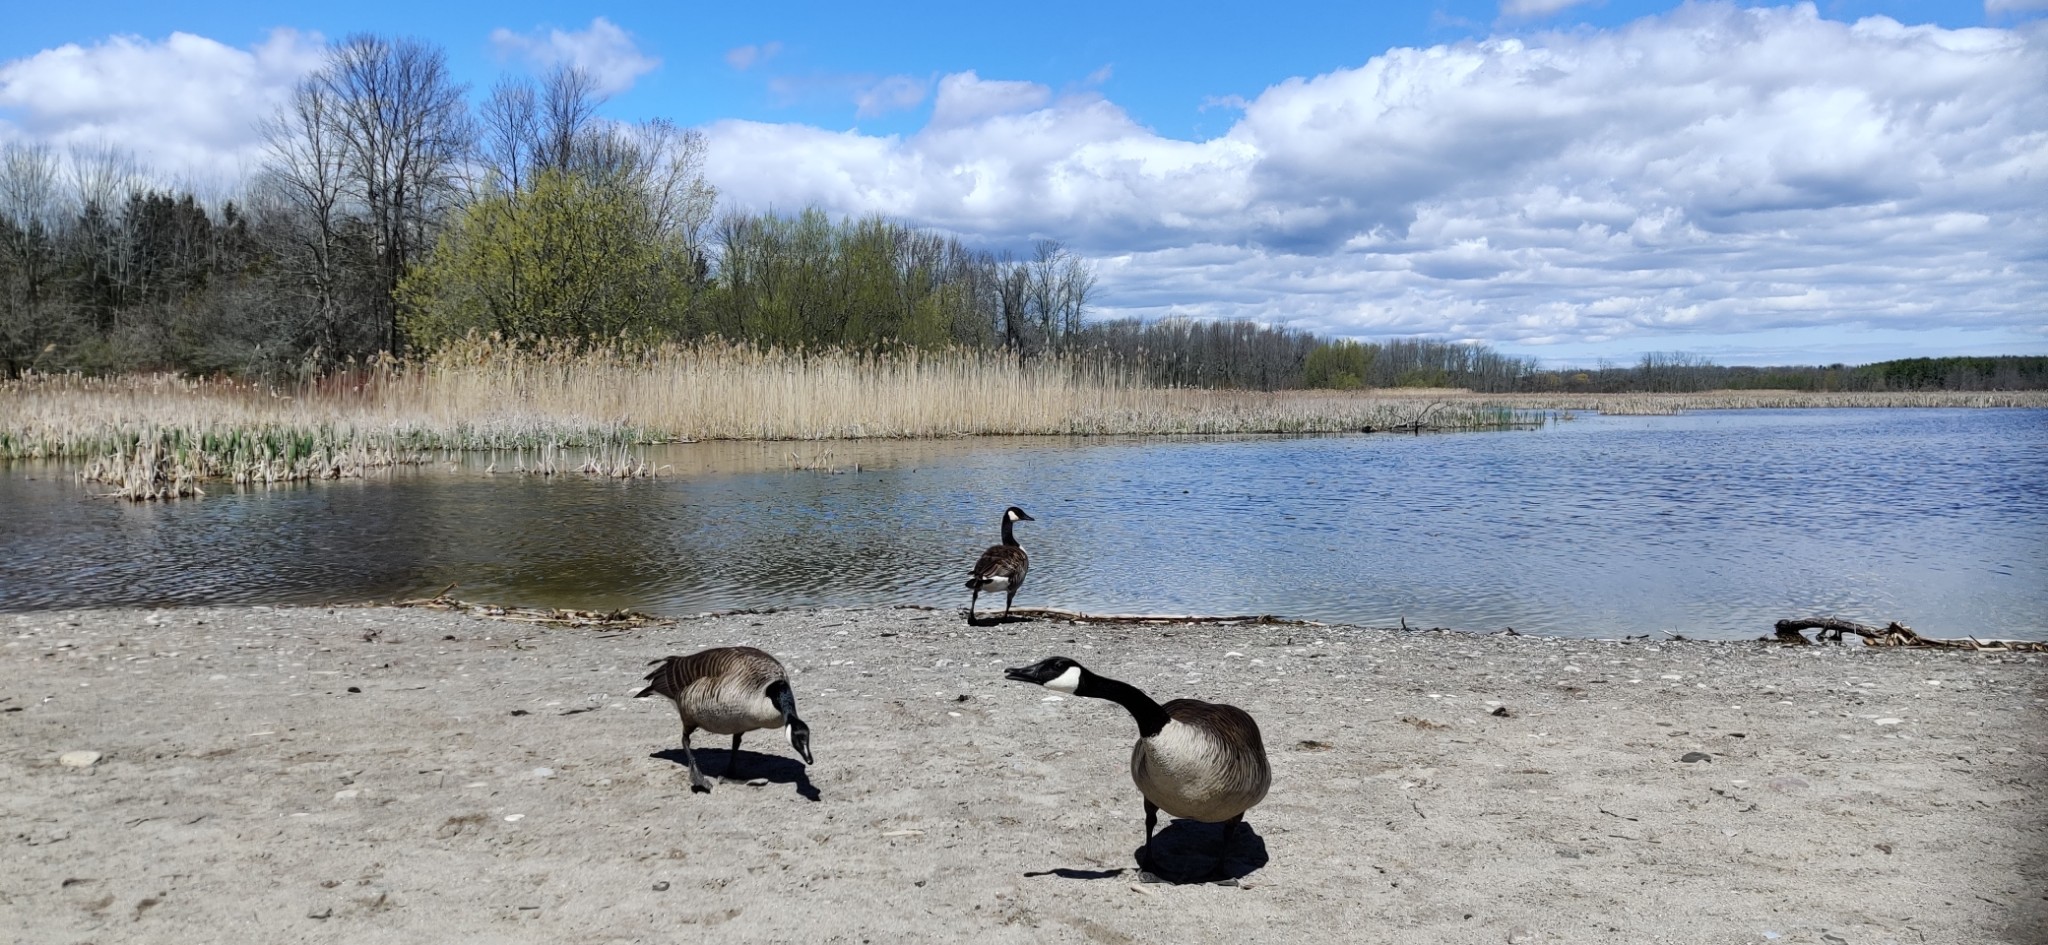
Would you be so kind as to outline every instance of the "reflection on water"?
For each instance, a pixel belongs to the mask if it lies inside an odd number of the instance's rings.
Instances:
[[[965,607],[965,569],[998,534],[997,515],[1014,502],[1039,519],[1018,528],[1034,566],[1018,604],[1122,612],[1266,613],[1355,623],[1604,636],[1669,631],[1704,637],[1758,637],[1779,617],[1831,614],[1872,623],[1898,619],[1928,635],[2048,636],[2048,411],[1847,410],[1707,412],[1677,417],[1586,417],[1538,431],[1430,436],[1112,440],[1055,438],[679,445],[651,451],[663,478],[625,482],[512,476],[507,454],[364,481],[233,491],[161,506],[93,499],[63,468],[27,464],[0,473],[0,610],[148,603],[357,601],[429,595],[454,582],[460,597],[513,604],[683,612],[766,606],[907,603]],[[793,471],[793,461],[842,471]]]

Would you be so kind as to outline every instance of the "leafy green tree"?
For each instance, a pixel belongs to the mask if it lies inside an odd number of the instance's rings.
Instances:
[[[517,340],[670,337],[684,330],[695,264],[682,241],[659,225],[645,200],[634,189],[607,178],[549,168],[533,173],[528,190],[487,194],[462,211],[444,234],[433,256],[404,280],[399,291],[407,334],[430,349],[470,333],[496,333]]]
[[[1374,357],[1374,349],[1351,340],[1336,340],[1318,347],[1309,353],[1304,363],[1304,386],[1311,388],[1354,389],[1363,386]]]

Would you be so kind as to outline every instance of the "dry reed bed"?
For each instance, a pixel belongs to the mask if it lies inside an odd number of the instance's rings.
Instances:
[[[2048,392],[1822,393],[1755,391],[1690,394],[1484,394],[1447,390],[1241,392],[1147,387],[1118,370],[974,351],[806,354],[711,343],[636,351],[523,351],[484,340],[465,344],[421,365],[387,362],[323,377],[287,390],[242,382],[187,379],[168,375],[122,377],[36,376],[0,384],[0,459],[39,458],[88,461],[82,475],[136,499],[196,494],[201,479],[253,483],[359,476],[370,470],[426,462],[437,452],[515,450],[514,472],[642,477],[654,472],[634,449],[642,444],[709,439],[777,440],[1059,434],[1106,435],[1286,433],[1500,429],[1541,423],[1544,411],[1577,410],[1654,415],[1692,409],[1783,407],[2048,407]]]
[[[721,345],[664,348],[630,358],[612,352],[524,354],[477,344],[422,365],[384,364],[327,377],[289,391],[242,383],[183,379],[166,375],[105,379],[45,375],[0,385],[0,458],[90,459],[131,454],[143,443],[162,443],[172,451],[236,457],[209,465],[206,475],[257,467],[278,457],[319,467],[338,450],[356,447],[382,465],[445,450],[617,449],[630,444],[709,439],[792,440],[1004,434],[1133,434],[1331,432],[1426,422],[1441,429],[1486,429],[1532,421],[1496,405],[1364,394],[1231,392],[1144,387],[1115,372],[969,352],[905,353],[886,358],[838,352],[808,355]]]

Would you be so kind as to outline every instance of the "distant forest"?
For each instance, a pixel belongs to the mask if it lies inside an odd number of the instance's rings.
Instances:
[[[130,155],[105,147],[62,152],[16,141],[0,147],[0,373],[174,371],[198,375],[301,377],[382,356],[417,357],[473,332],[518,341],[634,343],[720,338],[788,349],[973,348],[1120,366],[1161,385],[1263,390],[1419,386],[1487,391],[1686,391],[1755,388],[1843,391],[2048,388],[2048,357],[1920,358],[1856,366],[1723,367],[1687,354],[1651,354],[1630,365],[1558,371],[1478,345],[1429,338],[1362,342],[1239,321],[1107,321],[1087,318],[1096,283],[1091,263],[1051,240],[1020,253],[990,251],[880,217],[833,219],[815,208],[790,215],[716,211],[716,191],[702,178],[705,139],[662,120],[625,124],[598,117],[603,98],[590,76],[572,69],[499,82],[473,106],[468,88],[451,81],[441,49],[413,41],[358,34],[330,46],[327,65],[301,82],[285,107],[261,120],[267,159],[232,199],[201,195],[152,179]]]

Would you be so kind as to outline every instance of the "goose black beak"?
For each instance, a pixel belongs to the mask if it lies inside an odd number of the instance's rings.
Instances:
[[[1006,668],[1005,673],[1005,678],[1009,680],[1027,682],[1036,684],[1038,680],[1029,674],[1027,666],[1017,668]]]
[[[810,731],[808,726],[800,721],[791,721],[788,730],[789,739],[793,749],[800,755],[806,765],[813,764],[813,757],[810,746]]]

